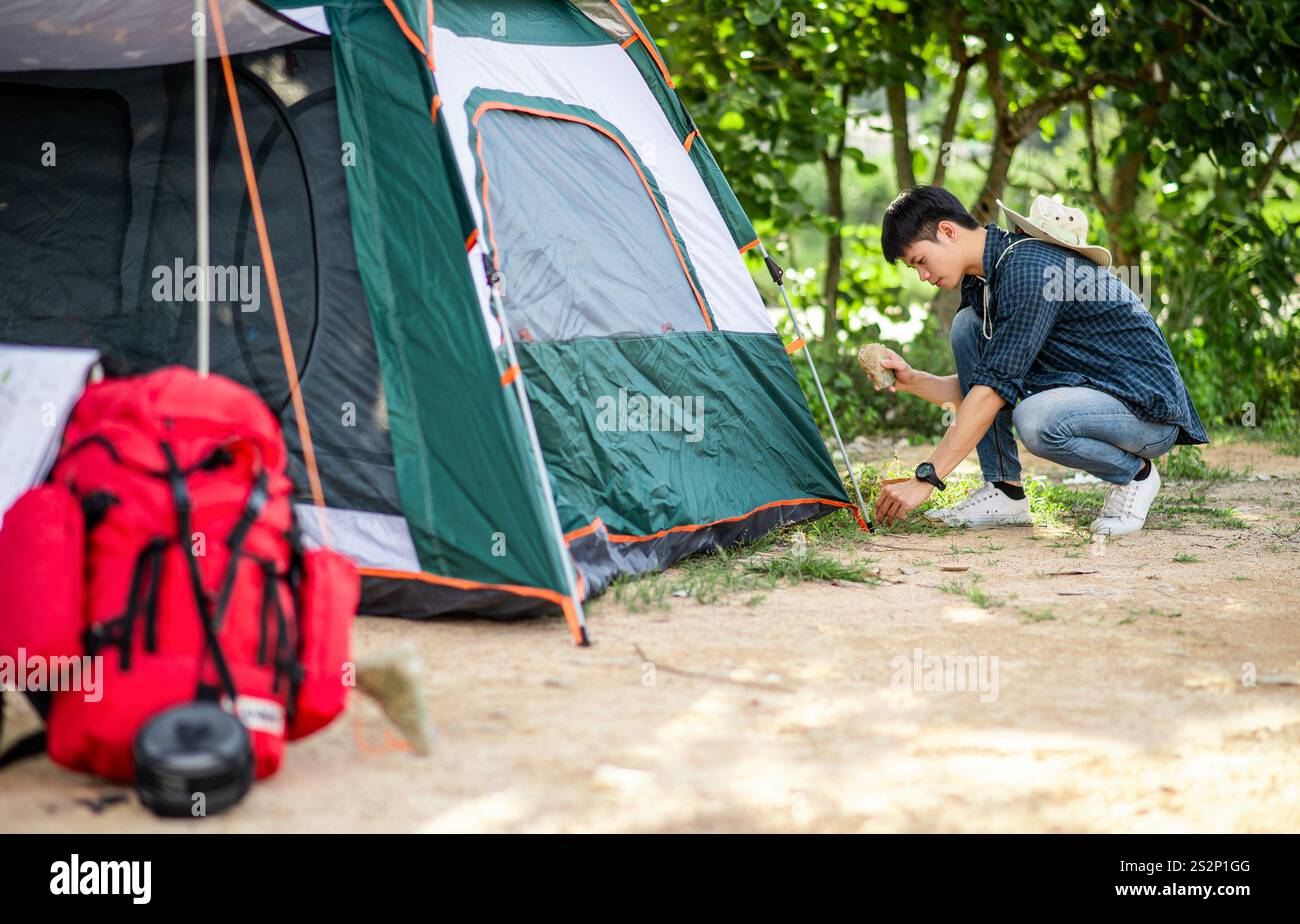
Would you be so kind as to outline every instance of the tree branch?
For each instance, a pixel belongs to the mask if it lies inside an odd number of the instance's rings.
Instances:
[[[1070,102],[1079,100],[1087,94],[1104,79],[1104,74],[1093,74],[1084,79],[1081,83],[1055,89],[1034,100],[1016,112],[1011,121],[1010,129],[1017,142],[1024,139],[1039,120]]]
[[[1230,26],[1233,24],[1219,16],[1207,7],[1197,0],[1184,0],[1191,6],[1215,22],[1223,26]]]
[[[1082,100],[1085,115],[1086,133],[1088,153],[1088,166],[1091,189],[1091,197],[1094,204],[1105,217],[1108,213],[1108,204],[1101,192],[1097,149],[1096,145],[1094,115],[1090,96],[1086,93]]]
[[[916,179],[914,174],[907,120],[907,107],[905,83],[895,83],[886,88],[887,103],[891,121],[893,149],[897,183],[901,190],[916,186]]]
[[[974,60],[966,56],[962,61],[951,92],[948,108],[939,135],[938,155],[931,184],[942,187],[945,177],[947,164],[945,148],[953,139],[965,91],[969,70]]]
[[[1255,202],[1260,199],[1264,190],[1270,183],[1280,163],[1281,157],[1288,146],[1300,136],[1300,110],[1293,118],[1290,126],[1276,144],[1266,164],[1262,175],[1250,194],[1250,199]]]

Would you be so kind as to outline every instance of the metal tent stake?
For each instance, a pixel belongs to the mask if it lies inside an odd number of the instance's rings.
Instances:
[[[513,339],[512,329],[509,325],[500,291],[502,275],[493,265],[488,254],[484,250],[483,263],[494,311],[501,327],[509,364],[508,370],[514,370],[513,384],[529,438],[530,446],[541,488],[544,494],[549,522],[560,558],[564,562],[569,595],[573,602],[580,631],[580,645],[589,645],[582,602],[578,589],[577,567],[566,543],[548,473],[543,456]]]
[[[797,339],[803,342],[802,351],[811,371],[818,394],[829,419],[839,451],[845,465],[856,498],[858,510],[869,531],[872,527],[870,517],[865,507],[860,488],[845,446],[816,369],[810,349],[783,282],[784,270],[768,253],[761,241],[758,246],[761,255],[772,279],[779,289],[794,327]]]

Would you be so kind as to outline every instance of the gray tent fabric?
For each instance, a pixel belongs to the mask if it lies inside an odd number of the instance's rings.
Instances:
[[[177,0],[8,0],[0,6],[0,71],[51,69],[97,69],[142,67],[194,60],[193,5]],[[300,41],[312,35],[301,23],[313,21],[311,16],[296,17],[300,23],[251,0],[221,0],[220,12],[231,54],[264,50]],[[207,37],[208,58],[218,55],[215,37],[209,29]]]
[[[707,330],[707,325],[659,211],[632,163],[615,142],[582,123],[505,110],[486,111],[479,122],[484,169],[487,175],[493,246],[498,248],[506,284],[506,304],[516,337],[526,340],[554,340]]]
[[[92,347],[136,371],[195,362],[196,315],[183,290],[184,269],[195,265],[192,68],[183,64],[130,70],[0,73],[0,265],[0,342]],[[328,504],[354,510],[400,515],[378,358],[352,240],[330,50],[324,39],[232,59],[291,336]],[[298,485],[306,488],[293,412],[258,243],[220,70],[210,65],[211,263],[232,273],[216,281],[212,317],[212,369],[255,389],[281,417]]]
[[[569,0],[573,5],[608,34],[616,41],[622,42],[634,34],[630,24],[607,0]]]

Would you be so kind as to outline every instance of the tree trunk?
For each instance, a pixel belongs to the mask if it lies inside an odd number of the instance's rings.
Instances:
[[[981,191],[971,210],[973,217],[982,225],[997,220],[996,200],[1001,197],[1007,181],[1011,161],[1021,138],[1012,122],[1000,68],[1000,57],[996,50],[986,55],[987,86],[995,111],[995,134],[990,165]],[[931,303],[931,310],[937,316],[942,331],[947,334],[960,303],[960,290],[941,290]]]
[[[993,155],[983,188],[971,210],[973,217],[983,225],[998,219],[996,201],[1001,196],[1006,184],[1010,164],[1018,143],[1003,127],[999,120],[999,131],[993,147]],[[950,330],[952,321],[960,305],[960,290],[945,290],[940,291],[931,302],[931,311],[938,317],[942,332],[946,333]]]
[[[917,186],[913,167],[907,119],[907,105],[905,84],[900,83],[887,88],[887,99],[891,122],[891,129],[897,182],[900,190]]]
[[[843,154],[823,152],[822,159],[825,170],[828,194],[828,213],[832,220],[834,227],[827,240],[826,271],[823,293],[825,308],[824,339],[833,344],[838,326],[838,307],[839,285],[842,271],[843,251],[842,225],[845,217],[842,184]]]
[[[946,149],[953,139],[966,87],[970,63],[967,59],[961,64],[951,92],[947,111],[941,128],[932,182],[936,186],[942,186],[946,176],[947,162],[951,155]]]
[[[1109,200],[1106,215],[1107,230],[1112,249],[1113,265],[1124,267],[1135,265],[1138,254],[1134,250],[1130,224],[1140,183],[1141,171],[1146,152],[1146,144],[1140,149],[1129,153],[1113,173]]]
[[[1006,183],[1011,161],[1019,142],[1000,130],[993,146],[991,163],[982,189],[972,210],[972,215],[982,224],[997,220],[997,211],[996,200],[1001,197]]]

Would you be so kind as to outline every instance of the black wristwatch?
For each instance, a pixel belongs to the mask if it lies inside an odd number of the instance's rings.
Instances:
[[[927,460],[916,467],[914,477],[918,480],[928,483],[941,490],[946,490],[946,484],[937,475],[933,465]]]

